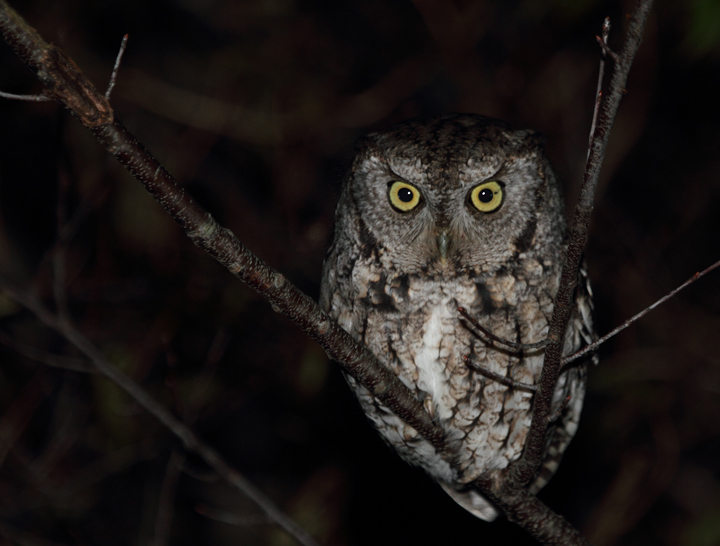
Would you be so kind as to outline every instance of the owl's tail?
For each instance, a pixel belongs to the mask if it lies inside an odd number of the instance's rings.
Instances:
[[[488,522],[492,521],[497,517],[498,513],[497,509],[479,493],[472,489],[462,490],[456,489],[453,485],[440,483],[443,488],[458,504],[477,517]]]

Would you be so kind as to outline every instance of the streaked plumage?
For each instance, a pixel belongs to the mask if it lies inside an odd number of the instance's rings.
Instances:
[[[384,438],[409,463],[421,466],[460,504],[480,518],[491,521],[497,515],[494,507],[476,492],[464,486],[486,471],[503,468],[521,455],[530,422],[533,393],[528,390],[505,386],[471,369],[462,357],[470,356],[483,368],[526,384],[536,384],[542,364],[542,349],[519,354],[488,344],[470,331],[457,309],[461,305],[487,329],[500,338],[527,344],[545,339],[562,265],[566,227],[559,185],[534,132],[513,130],[505,123],[481,116],[458,114],[404,123],[384,133],[368,135],[360,144],[337,208],[335,237],[324,266],[320,305],[347,331],[370,348],[418,397],[428,412],[444,428],[458,452],[453,465],[441,459],[430,445],[351,378],[347,378],[368,417]],[[536,491],[550,478],[577,427],[585,389],[585,364],[579,364],[562,373],[554,399],[557,408],[569,393],[571,398],[549,440],[546,461],[533,486]],[[567,354],[586,344],[592,337],[590,288],[582,281],[576,297],[577,307],[565,341]]]

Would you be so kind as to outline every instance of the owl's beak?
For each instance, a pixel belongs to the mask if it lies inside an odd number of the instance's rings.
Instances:
[[[447,230],[443,230],[438,233],[436,239],[438,252],[442,263],[446,263],[451,244],[451,235]]]

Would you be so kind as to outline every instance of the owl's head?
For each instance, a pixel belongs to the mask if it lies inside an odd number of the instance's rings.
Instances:
[[[345,214],[350,210],[360,246],[375,248],[385,262],[406,273],[427,272],[450,274],[466,269],[490,271],[515,259],[541,254],[557,255],[565,233],[564,211],[559,187],[536,134],[529,131],[516,131],[503,122],[482,116],[467,114],[454,114],[430,119],[417,119],[398,125],[386,132],[370,134],[361,142],[344,190],[341,206]]]

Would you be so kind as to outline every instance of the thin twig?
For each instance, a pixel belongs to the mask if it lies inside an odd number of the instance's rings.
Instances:
[[[120,64],[121,64],[122,58],[126,49],[129,36],[130,35],[126,34],[122,37],[121,43],[111,75],[109,82],[108,87],[105,93],[105,99],[109,101],[111,94],[116,82],[116,79]]]
[[[563,365],[566,365],[594,350],[603,343],[614,336],[657,307],[697,280],[720,266],[720,260],[704,270],[695,274],[681,285],[676,288],[658,300],[617,327],[612,330],[607,334],[580,350],[562,359]]]
[[[652,0],[639,0],[628,25],[627,34],[622,50],[614,67],[608,93],[604,96],[588,157],[584,176],[570,234],[565,263],[562,270],[558,293],[555,298],[553,315],[550,321],[544,361],[537,392],[534,398],[532,420],[522,457],[512,464],[505,475],[503,487],[510,496],[528,485],[545,457],[546,430],[548,426],[547,419],[550,414],[557,381],[562,365],[565,334],[574,305],[574,296],[580,264],[587,239],[596,186],[609,135],[625,88],[630,68],[641,42],[643,29],[652,5]]]
[[[537,386],[516,381],[511,378],[496,373],[489,370],[476,361],[473,357],[463,356],[463,360],[472,370],[501,384],[509,387],[532,391],[532,392],[536,391],[536,387]]]
[[[602,86],[604,79],[604,77],[606,50],[604,48],[601,55],[596,93],[596,97],[590,131],[588,145],[588,151],[586,159],[589,158],[590,151],[593,145],[593,141],[600,107],[602,99]],[[610,18],[606,17],[603,23],[602,30],[602,38],[596,36],[599,42],[606,47],[611,27]],[[616,56],[613,60],[617,61]]]
[[[0,91],[0,97],[12,100],[16,100],[32,102],[41,102],[53,100],[48,97],[44,95],[40,94],[36,95],[19,95]]]
[[[514,342],[500,338],[479,324],[477,320],[468,313],[466,309],[462,307],[458,307],[458,312],[479,332],[475,332],[481,339],[483,335],[493,341],[505,346],[510,349],[516,352],[521,353],[525,351],[533,350],[542,348],[547,345],[547,340],[543,340],[539,342],[526,344]]]
[[[197,453],[220,475],[229,483],[251,499],[276,522],[300,543],[306,546],[318,546],[311,536],[278,508],[270,499],[223,459],[215,450],[203,442],[165,407],[159,403],[127,376],[110,363],[92,343],[73,327],[70,322],[52,313],[35,298],[19,290],[0,277],[0,289],[11,299],[29,309],[45,324],[61,334],[90,360],[99,371],[133,398],[138,404],[155,417],[183,442],[186,448]]]

